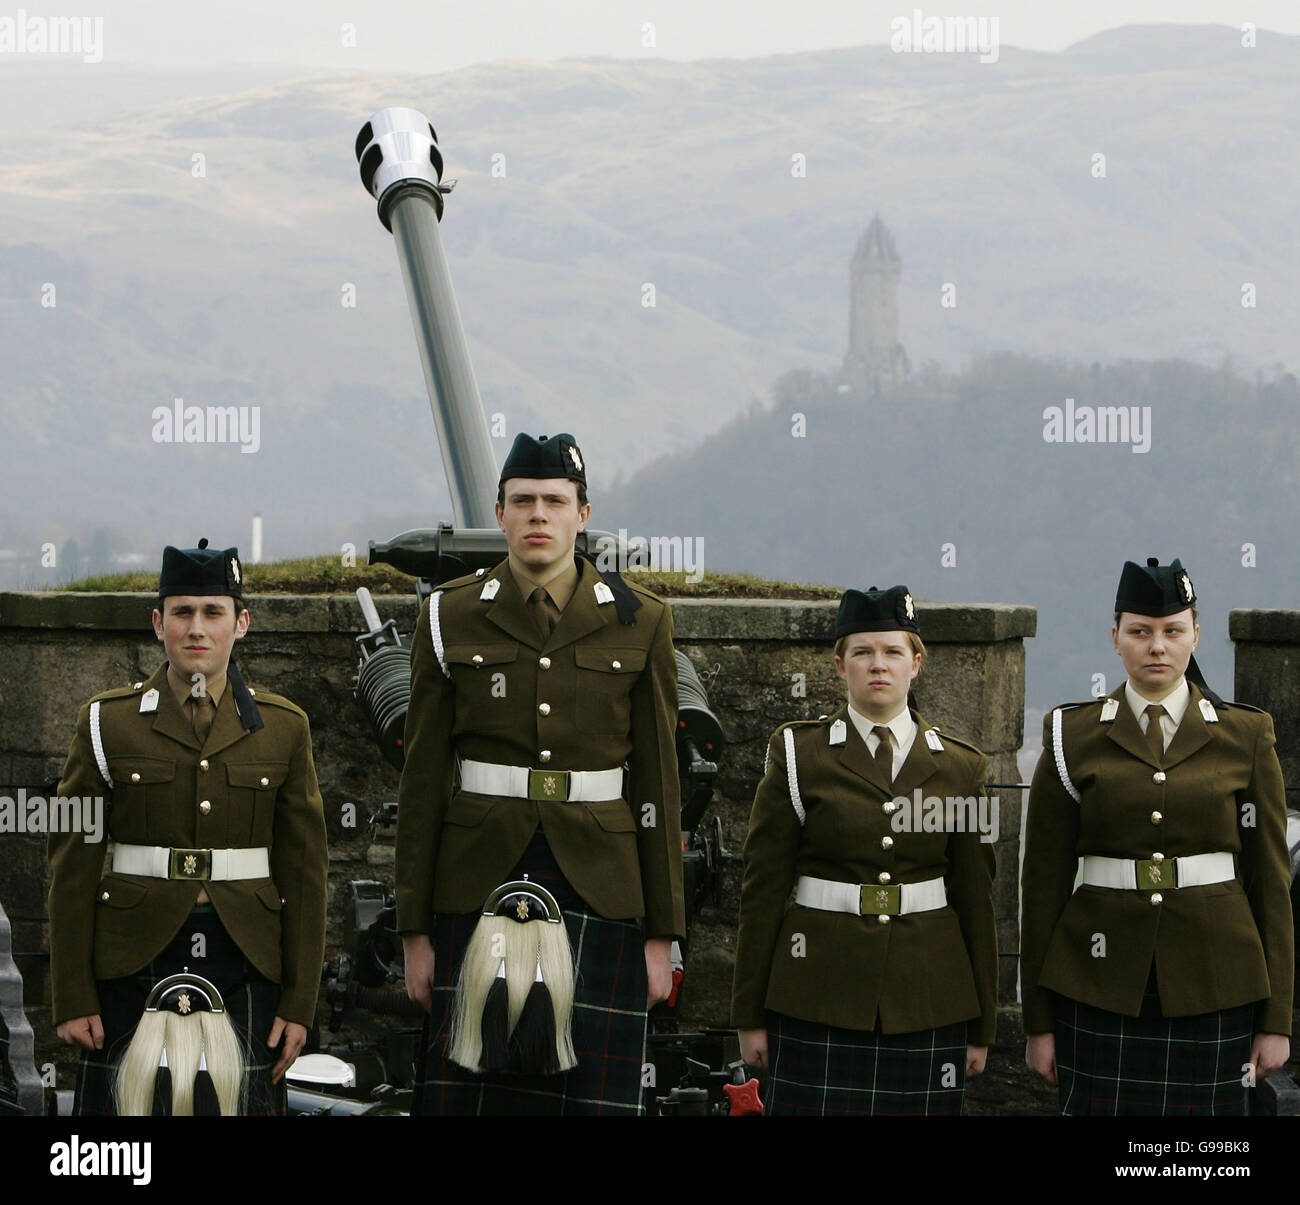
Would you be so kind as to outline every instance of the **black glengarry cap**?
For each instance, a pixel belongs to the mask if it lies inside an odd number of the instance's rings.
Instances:
[[[913,599],[905,585],[898,585],[884,591],[871,586],[866,592],[853,589],[846,590],[840,601],[836,622],[835,639],[859,632],[888,631],[901,630],[921,634]]]
[[[164,550],[158,590],[159,599],[174,595],[204,596],[226,595],[238,600],[243,599],[243,571],[236,546],[219,550],[209,548],[207,538],[200,540],[197,548],[183,550],[169,545]]]
[[[1115,612],[1128,612],[1154,617],[1163,617],[1189,609],[1196,604],[1196,595],[1190,577],[1177,557],[1168,566],[1161,566],[1157,558],[1151,557],[1143,567],[1133,562],[1126,562],[1121,575],[1114,607]]]
[[[516,437],[502,468],[499,483],[511,478],[527,478],[538,479],[565,478],[586,486],[585,463],[573,435],[563,432],[551,437],[543,435],[536,438],[521,432]]]

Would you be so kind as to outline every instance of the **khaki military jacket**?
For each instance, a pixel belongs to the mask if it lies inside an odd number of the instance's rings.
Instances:
[[[677,700],[671,610],[659,597],[630,584],[642,603],[634,625],[623,625],[594,566],[580,558],[578,585],[549,638],[543,642],[505,559],[490,572],[451,581],[438,591],[437,619],[445,673],[434,646],[428,599],[422,606],[412,645],[411,699],[405,729],[405,762],[399,793],[396,865],[399,931],[429,933],[434,912],[464,913],[476,910],[515,867],[539,824],[565,877],[596,913],[611,918],[645,917],[647,937],[684,936],[679,784],[675,742]],[[457,768],[459,758],[544,771],[627,769],[622,797],[590,802],[553,802],[471,793],[460,789]]]
[[[992,845],[979,840],[979,832],[899,831],[883,807],[897,797],[983,798],[986,760],[976,748],[932,728],[913,711],[917,735],[893,785],[885,782],[845,707],[820,721],[783,726],[770,739],[767,770],[756,791],[745,848],[740,922],[732,998],[732,1024],[743,1029],[765,1027],[764,1009],[836,1027],[901,1034],[971,1020],[970,1043],[989,1045],[996,1032],[997,944],[991,885],[996,865]],[[804,907],[790,901],[799,875],[876,886],[883,871],[895,885],[944,878],[948,904],[941,909],[892,917],[882,924],[876,915],[856,915]],[[793,728],[799,797],[807,819],[802,824],[792,801],[783,731]]]
[[[1022,874],[1021,983],[1026,1032],[1050,1032],[1054,1018],[1048,988],[1080,1002],[1136,1017],[1154,960],[1162,1012],[1167,1016],[1193,1015],[1260,1000],[1255,1031],[1290,1034],[1294,966],[1285,798],[1272,721],[1265,712],[1236,703],[1213,707],[1190,682],[1190,700],[1175,735],[1157,762],[1121,687],[1108,697],[1118,705],[1107,709],[1102,699],[1062,709],[1062,741],[1067,773],[1081,797],[1079,803],[1067,792],[1056,764],[1050,712],[1044,723],[1044,746],[1030,792]],[[1078,857],[1096,855],[1139,860],[1161,852],[1166,859],[1222,851],[1236,854],[1237,878],[1211,885],[1138,890],[1083,886],[1072,892]]]
[[[206,882],[111,873],[104,842],[85,844],[81,834],[53,834],[49,839],[51,973],[54,1023],[101,1011],[95,981],[130,975],[147,965],[181,929],[203,886],[228,933],[259,972],[283,988],[277,1014],[305,1026],[313,1025],[324,947],[328,855],[326,830],[305,712],[281,696],[260,690],[254,692],[265,726],[252,734],[241,725],[230,684],[223,692],[203,747],[167,681],[165,662],[145,683],[99,694],[100,730],[112,787],[102,778],[92,745],[89,702],[80,709],[74,738],[58,789],[59,796],[102,796],[108,809],[107,832],[113,842],[190,849],[269,847],[271,878]],[[140,711],[150,690],[158,692],[156,711]]]

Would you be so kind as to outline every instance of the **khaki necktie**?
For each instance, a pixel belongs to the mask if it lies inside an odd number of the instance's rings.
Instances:
[[[205,744],[215,718],[215,708],[209,695],[205,694],[201,696],[193,696],[190,701],[192,722],[194,731],[201,747]]]
[[[1162,705],[1150,704],[1145,709],[1144,713],[1147,717],[1148,721],[1146,732],[1147,741],[1157,762],[1162,761],[1165,748],[1163,731],[1160,719],[1167,713]]]
[[[544,587],[536,587],[529,596],[528,606],[543,642],[548,640],[560,618],[560,612]]]
[[[886,726],[877,725],[872,728],[872,733],[878,737],[878,743],[874,755],[874,762],[881,771],[886,782],[893,783],[893,761],[892,730]]]

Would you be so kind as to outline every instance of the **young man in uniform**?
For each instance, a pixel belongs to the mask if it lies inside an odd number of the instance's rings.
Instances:
[[[647,1008],[670,995],[670,943],[685,934],[676,740],[677,695],[670,608],[660,599],[575,555],[575,540],[590,516],[583,459],[570,434],[536,438],[520,434],[503,467],[495,511],[510,553],[496,568],[447,583],[422,607],[412,649],[412,683],[398,811],[397,920],[404,942],[408,993],[431,1011],[426,1030],[427,1059],[413,1110],[426,1113],[639,1113]],[[578,1066],[555,1075],[475,1074],[448,1059],[447,1044],[461,959],[485,901],[499,884],[525,876],[557,897],[578,969],[571,1030]]]
[[[57,794],[104,799],[113,853],[77,834],[52,834],[49,841],[51,964],[54,1020],[62,1040],[83,1049],[75,1103],[77,1114],[112,1114],[114,1069],[158,980],[187,968],[214,983],[224,998],[227,1014],[248,1048],[247,1113],[284,1113],[283,1073],[301,1050],[314,1017],[323,954],[328,859],[326,830],[306,714],[284,697],[247,688],[229,656],[249,626],[237,549],[211,550],[203,539],[195,549],[165,548],[152,626],[168,657],[148,680],[97,695],[82,707]]]

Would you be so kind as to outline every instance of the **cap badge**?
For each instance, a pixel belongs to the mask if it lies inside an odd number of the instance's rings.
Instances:
[[[1194,592],[1192,584],[1189,577],[1186,573],[1182,573],[1177,580],[1183,593],[1184,601],[1190,602],[1194,596]]]
[[[583,464],[577,448],[573,445],[569,445],[566,450],[571,458],[575,469],[581,473],[583,470]]]
[[[241,582],[241,575],[239,565],[237,559],[232,556],[230,563],[230,570],[234,581],[238,584]]]
[[[906,618],[910,620],[915,620],[915,610],[913,600],[910,593],[906,593],[903,599]]]

